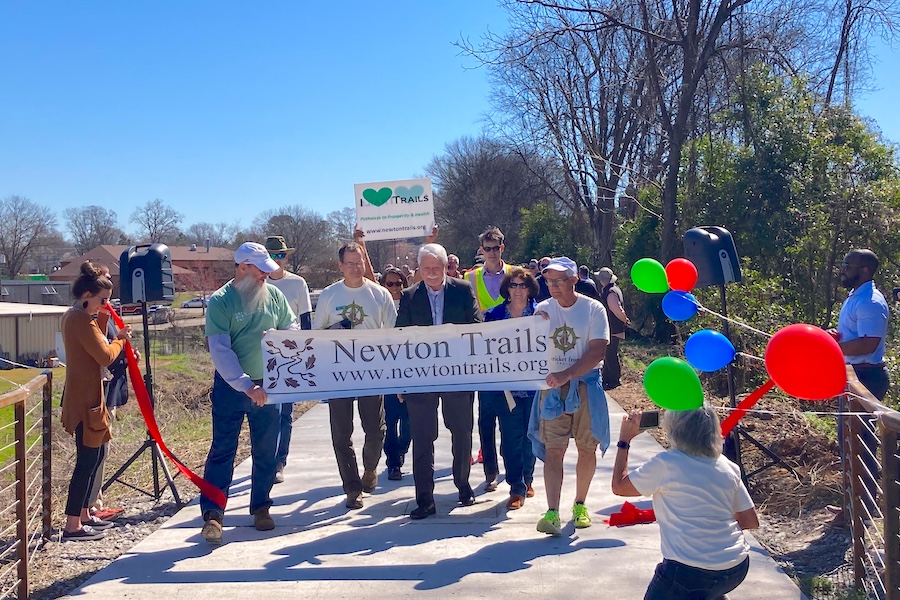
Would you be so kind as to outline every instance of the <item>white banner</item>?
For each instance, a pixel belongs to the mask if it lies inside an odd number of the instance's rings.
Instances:
[[[269,403],[276,403],[394,393],[402,394],[431,391],[526,390],[547,389],[545,379],[548,373],[547,348],[548,322],[537,315],[488,323],[368,330],[271,331],[263,337],[264,387],[269,395]]]
[[[366,241],[401,239],[430,235],[434,222],[434,212],[431,180],[427,178],[420,179],[354,184],[355,202],[358,226],[365,232]]]

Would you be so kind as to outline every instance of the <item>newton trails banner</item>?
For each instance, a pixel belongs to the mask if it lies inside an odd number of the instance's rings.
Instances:
[[[435,223],[431,180],[427,178],[420,179],[354,184],[354,191],[358,225],[366,234],[366,241],[401,239],[430,235],[433,223]]]
[[[488,323],[368,330],[269,331],[263,338],[264,387],[269,395],[269,403],[276,403],[394,393],[402,394],[433,391],[524,390],[547,389],[545,378],[549,372],[546,353],[548,322],[537,315]]]

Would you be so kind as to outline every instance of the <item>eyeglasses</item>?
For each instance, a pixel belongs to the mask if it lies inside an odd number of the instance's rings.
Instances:
[[[511,289],[524,289],[528,287],[528,283],[521,282],[523,283],[511,282],[508,287]]]
[[[863,265],[844,262],[842,262],[840,266],[842,267],[840,268],[849,268],[851,267],[855,268],[859,268],[863,266]]]
[[[282,259],[286,258],[287,254],[288,253],[282,252],[278,253],[270,253],[270,257],[274,259]]]
[[[562,279],[552,279],[545,277],[544,278],[545,283],[549,286],[561,286],[570,281],[568,278]]]
[[[384,285],[389,288],[392,287],[402,287],[403,283],[400,281],[389,281],[391,282],[386,282]]]
[[[490,253],[499,252],[501,248],[501,246],[497,246],[491,247],[482,246],[483,251],[486,253]]]
[[[105,297],[102,297],[100,300],[101,305],[106,305],[109,303],[109,299]]]

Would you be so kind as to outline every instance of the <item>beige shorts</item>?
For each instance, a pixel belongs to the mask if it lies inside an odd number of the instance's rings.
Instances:
[[[574,438],[576,447],[588,451],[595,451],[599,443],[594,437],[592,431],[586,383],[579,382],[579,393],[581,400],[579,408],[574,414],[563,414],[557,418],[548,420],[541,418],[539,425],[540,438],[547,448],[563,449],[568,447],[570,437]],[[565,384],[560,391],[561,397],[565,399],[569,390],[569,384]],[[548,391],[541,391],[539,411],[542,408]]]

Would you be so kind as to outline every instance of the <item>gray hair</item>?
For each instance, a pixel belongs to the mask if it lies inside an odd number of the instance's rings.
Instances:
[[[429,243],[422,246],[418,252],[417,261],[420,266],[424,256],[431,256],[436,258],[446,267],[448,260],[448,256],[446,250],[442,245],[434,243]]]
[[[717,458],[721,455],[723,442],[720,423],[718,417],[710,404],[705,401],[701,407],[693,410],[681,411],[666,410],[663,419],[663,426],[672,447],[690,456],[702,456],[712,458]]]

